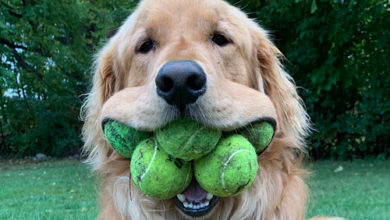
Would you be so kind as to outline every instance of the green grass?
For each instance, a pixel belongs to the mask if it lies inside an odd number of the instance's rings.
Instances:
[[[94,179],[89,173],[86,166],[75,160],[61,160],[41,163],[37,164],[26,164],[12,165],[8,163],[0,163],[0,219],[60,219],[94,219],[97,213],[94,183]]]
[[[308,181],[311,192],[311,198],[307,216],[323,215],[330,216],[340,216],[351,220],[366,219],[390,220],[390,161],[381,161],[369,162],[365,161],[345,162],[317,161],[314,165],[312,174]],[[342,171],[336,171],[338,170],[342,167]]]
[[[0,219],[94,219],[97,214],[97,207],[94,180],[89,173],[88,168],[77,160],[60,160],[34,164],[12,164],[8,162],[0,162]],[[312,170],[312,174],[307,180],[311,189],[311,197],[307,214],[308,218],[317,215],[340,216],[349,219],[390,219],[390,161],[383,161],[369,162],[365,161],[347,162],[319,161],[309,165]],[[343,167],[342,171],[334,172],[338,168]]]

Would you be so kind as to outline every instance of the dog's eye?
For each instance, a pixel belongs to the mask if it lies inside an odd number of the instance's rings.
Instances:
[[[150,51],[155,48],[156,44],[155,42],[151,40],[148,40],[143,43],[142,44],[137,50],[138,53],[142,53],[145,54],[149,52]]]
[[[217,33],[213,34],[213,35],[211,40],[216,44],[219,46],[221,46],[221,47],[226,45],[230,43],[230,41],[224,36],[220,34]]]

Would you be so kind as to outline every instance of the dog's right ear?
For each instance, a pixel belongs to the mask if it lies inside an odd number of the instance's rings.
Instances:
[[[99,98],[101,107],[107,99],[112,96],[115,92],[120,90],[123,86],[121,83],[124,76],[125,69],[124,62],[128,62],[128,60],[123,60],[128,54],[126,42],[129,41],[128,37],[132,35],[135,24],[136,17],[138,16],[138,10],[128,17],[121,27],[110,31],[109,36],[109,40],[105,46],[97,55],[95,62],[95,72],[92,91],[95,91],[99,93],[97,98]],[[118,59],[122,57],[122,60]],[[130,68],[127,65],[126,68]]]
[[[115,73],[114,60],[115,43],[113,39],[119,28],[117,28],[110,31],[108,35],[108,39],[110,40],[106,46],[102,49],[100,53],[98,53],[95,63],[95,71],[93,85],[97,92],[100,93],[98,97],[101,105],[110,97],[112,96],[115,91],[115,87],[117,87],[117,78],[118,74]]]
[[[81,108],[81,119],[84,120],[84,125],[82,131],[84,143],[83,152],[84,154],[88,155],[87,163],[88,162],[93,165],[93,169],[95,170],[112,156],[114,155],[104,138],[101,127],[101,111],[104,104],[107,100],[123,87],[122,83],[124,75],[124,69],[120,66],[120,62],[118,58],[120,53],[121,45],[123,49],[124,38],[125,40],[133,30],[137,12],[134,12],[122,25],[116,33],[109,40],[104,47],[97,55],[95,59],[94,67],[93,86]]]
[[[103,105],[106,100],[113,95],[118,86],[117,83],[117,78],[118,74],[114,65],[114,51],[115,51],[109,43],[98,55],[95,65],[95,70],[93,90],[98,93],[98,97],[99,101],[99,104]]]
[[[110,97],[114,94],[116,85],[118,81],[114,63],[114,54],[115,48],[112,47],[112,38],[110,41],[97,55],[94,66],[94,72],[92,88],[81,109],[81,119],[84,120],[84,125],[82,130],[82,134],[84,143],[83,150],[83,154],[88,155],[87,162],[91,164],[94,170],[98,169],[99,165],[106,161],[111,153],[110,149],[102,137],[105,137],[102,133],[100,117],[102,107],[109,97]]]

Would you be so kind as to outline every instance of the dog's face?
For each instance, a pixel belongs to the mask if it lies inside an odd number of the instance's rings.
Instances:
[[[229,5],[218,1],[144,1],[135,13],[127,21],[110,43],[115,44],[111,55],[116,90],[124,89],[118,94],[113,94],[117,91],[107,91],[108,96],[113,95],[105,106],[103,116],[119,119],[138,129],[152,131],[184,113],[210,126],[225,130],[237,128],[262,117],[277,117],[270,101],[262,91],[262,81],[256,53],[253,49],[253,43],[255,36],[251,35],[251,31],[248,27],[249,20],[244,20],[236,17],[244,16]],[[126,108],[122,107],[124,102],[130,105]]]
[[[208,126],[224,131],[230,131],[244,126],[259,119],[270,118],[277,122],[277,132],[299,137],[299,132],[303,133],[304,128],[300,105],[293,86],[279,66],[278,59],[279,52],[268,39],[265,31],[247,18],[245,14],[221,0],[144,0],[110,40],[99,54],[92,97],[90,101],[90,118],[95,117],[90,126],[100,127],[99,123],[106,119],[115,119],[139,130],[153,131],[179,117],[188,116]],[[176,206],[187,215],[200,216],[209,212],[216,204],[218,200],[210,195],[196,183],[192,183],[189,188],[175,199]],[[96,158],[94,163],[99,165],[115,154],[104,140],[100,139],[100,148],[91,150]],[[100,130],[89,142],[98,136],[103,136]],[[223,203],[229,198],[220,198],[219,203]],[[207,198],[207,202],[199,203],[203,198]],[[187,203],[184,208],[183,201]]]

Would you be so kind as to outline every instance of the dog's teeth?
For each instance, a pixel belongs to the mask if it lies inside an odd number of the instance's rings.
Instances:
[[[214,196],[210,193],[208,193],[206,198],[208,199],[206,200],[211,200],[213,197]]]
[[[194,209],[194,205],[191,203],[190,202],[187,208],[189,208]]]
[[[204,203],[204,207],[210,206],[209,205],[209,201],[207,201]]]
[[[181,202],[184,202],[185,200],[185,195],[181,194],[178,194],[177,197]]]
[[[200,207],[201,208],[205,207],[205,203],[202,203],[199,205]]]
[[[190,204],[186,202],[183,202],[183,206],[186,208],[188,208]],[[192,204],[191,203],[191,205],[192,205]]]

